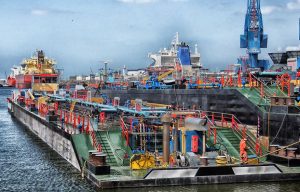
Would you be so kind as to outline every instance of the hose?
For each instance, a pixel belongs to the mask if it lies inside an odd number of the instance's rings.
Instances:
[[[86,159],[83,164],[81,174],[82,178],[84,178],[84,171],[86,167],[86,161],[87,163]]]

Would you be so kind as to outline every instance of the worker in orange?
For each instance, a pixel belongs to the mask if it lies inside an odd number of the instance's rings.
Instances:
[[[247,150],[246,152],[247,148],[248,150],[246,142],[248,140],[245,138],[241,140],[240,143],[240,156],[242,164],[246,164],[248,160]]]

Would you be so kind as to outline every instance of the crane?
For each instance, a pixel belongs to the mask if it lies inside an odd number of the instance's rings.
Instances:
[[[267,46],[268,36],[264,34],[264,32],[262,16],[260,8],[260,0],[247,0],[247,11],[245,19],[244,33],[240,37],[240,48],[245,48],[247,49],[247,53],[249,57],[250,68],[262,68],[263,70],[267,68],[269,63],[265,60],[258,60],[258,56],[261,52],[261,48],[267,48]]]

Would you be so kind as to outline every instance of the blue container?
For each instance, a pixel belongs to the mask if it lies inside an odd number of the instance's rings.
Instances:
[[[202,137],[203,133],[200,131],[186,131],[185,136],[186,134],[186,152],[192,152],[192,136],[198,136],[198,152],[196,153],[201,154],[202,154]],[[182,134],[180,131],[179,143],[180,141],[180,149],[182,152]]]
[[[25,90],[23,90],[20,92],[21,96],[25,97]]]

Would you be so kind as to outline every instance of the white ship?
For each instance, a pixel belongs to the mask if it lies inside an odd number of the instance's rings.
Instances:
[[[148,56],[150,58],[154,61],[153,62],[150,66],[152,68],[157,68],[166,67],[166,68],[170,67],[174,67],[176,65],[176,61],[177,62],[181,63],[178,60],[178,48],[182,46],[187,46],[184,42],[180,42],[179,40],[179,36],[178,32],[177,32],[175,37],[171,43],[171,48],[169,49],[165,48],[161,50],[157,53],[149,53]],[[200,54],[198,51],[197,44],[196,44],[193,52],[190,51],[190,61],[191,61],[190,65],[194,68],[201,68],[202,66],[200,62]]]

